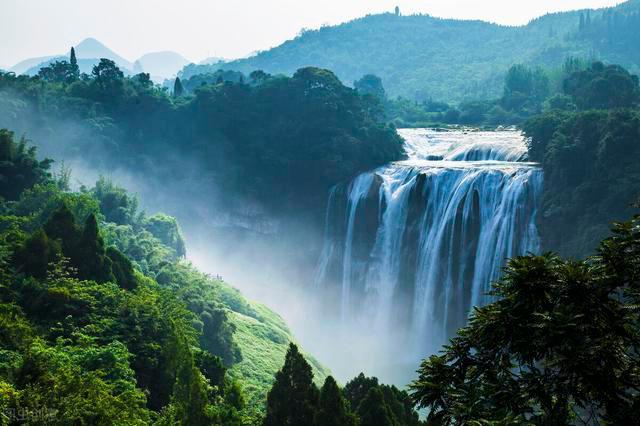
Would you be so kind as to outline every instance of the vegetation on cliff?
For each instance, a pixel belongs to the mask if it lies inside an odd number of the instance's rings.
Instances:
[[[90,75],[78,75],[66,61],[55,64],[54,69],[32,77],[0,73],[0,127],[6,127],[42,142],[47,151],[68,161],[79,158],[93,168],[104,170],[121,169],[146,179],[171,183],[187,189],[192,181],[190,172],[178,177],[171,171],[175,168],[192,171],[202,185],[208,181],[212,196],[232,193],[237,198],[254,200],[275,208],[288,204],[322,202],[328,188],[361,172],[403,157],[402,144],[393,127],[384,123],[377,100],[344,86],[332,72],[317,68],[302,68],[291,77],[277,77],[255,72],[249,77],[204,79],[195,85],[188,80],[182,82],[185,96],[171,96],[163,89],[153,84],[146,73],[126,78],[112,61],[103,58]]]
[[[607,234],[610,221],[623,220],[633,214],[632,204],[640,198],[640,110],[640,89],[637,78],[618,66],[595,63],[589,67],[573,73],[564,82],[567,101],[527,121],[523,127],[528,138],[530,159],[540,163],[545,173],[545,182],[540,227],[544,248],[556,250],[565,255],[576,257],[582,257],[592,252]]]
[[[266,394],[293,338],[284,322],[265,307],[248,301],[224,282],[201,273],[184,260],[185,245],[175,219],[162,215],[148,216],[138,209],[137,198],[102,178],[95,187],[69,191],[69,172],[51,173],[50,160],[38,161],[35,150],[6,130],[1,130],[3,163],[0,214],[0,341],[0,408],[4,414],[26,413],[33,422],[111,424],[248,424],[259,421],[264,411]],[[322,380],[328,372],[314,360],[316,377]]]

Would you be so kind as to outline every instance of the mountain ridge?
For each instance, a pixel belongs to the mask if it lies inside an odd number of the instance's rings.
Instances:
[[[560,66],[570,56],[588,57],[597,56],[605,61],[610,57],[635,72],[640,66],[640,61],[631,55],[621,62],[619,56],[610,55],[607,46],[600,46],[577,35],[580,25],[580,16],[589,16],[589,21],[603,19],[609,10],[623,15],[640,11],[640,3],[635,0],[611,8],[586,9],[548,14],[531,20],[527,25],[510,26],[475,20],[446,19],[423,15],[398,16],[391,13],[369,15],[339,25],[306,31],[274,48],[260,52],[254,56],[212,65],[189,65],[179,74],[184,78],[221,69],[239,71],[246,73],[259,69],[269,73],[290,75],[298,69],[307,66],[316,66],[332,70],[344,83],[349,84],[366,74],[372,73],[381,77],[389,94],[419,100],[433,99],[455,102],[471,99],[496,97],[500,95],[503,77],[510,66],[516,63],[554,67]]]
[[[125,58],[98,40],[89,36],[74,46],[81,72],[90,73],[93,66],[102,58],[113,60],[126,74],[133,74],[139,72],[148,72],[158,81],[173,76],[190,61],[178,53],[166,50],[146,53],[133,62]],[[18,74],[36,75],[42,67],[49,65],[52,61],[68,60],[68,53],[64,54],[43,56],[25,59],[7,69]]]

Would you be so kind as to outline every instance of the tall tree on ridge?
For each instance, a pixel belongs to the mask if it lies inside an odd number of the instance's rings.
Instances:
[[[87,219],[77,247],[78,254],[74,260],[77,264],[78,272],[80,278],[94,280],[97,282],[117,282],[112,272],[112,261],[106,254],[104,242],[99,232],[96,216],[92,213]]]
[[[78,64],[74,47],[71,47],[70,58],[70,76],[73,80],[77,80],[80,76],[80,72]]]
[[[287,426],[312,425],[318,400],[318,391],[313,382],[313,373],[311,367],[304,358],[295,344],[291,343],[287,352],[283,368],[276,373],[275,383],[269,392],[267,398],[267,414],[264,422],[264,426]]]
[[[315,426],[352,426],[356,424],[356,417],[352,414],[348,412],[346,401],[338,385],[332,376],[328,376],[325,381],[321,389],[320,394],[318,410],[315,417]]]
[[[179,77],[176,77],[175,81],[174,82],[174,89],[173,91],[174,97],[178,97],[182,96],[184,92],[184,88]]]
[[[384,396],[380,388],[375,387],[370,389],[358,408],[358,414],[360,418],[360,426],[397,426],[394,415],[384,400]]]

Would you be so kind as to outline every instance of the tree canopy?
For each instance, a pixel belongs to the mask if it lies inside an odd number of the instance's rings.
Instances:
[[[16,200],[22,191],[48,179],[49,175],[49,171],[52,161],[51,159],[38,160],[36,148],[28,145],[27,141],[24,137],[17,141],[15,140],[14,133],[6,129],[0,129],[0,198],[7,200]]]

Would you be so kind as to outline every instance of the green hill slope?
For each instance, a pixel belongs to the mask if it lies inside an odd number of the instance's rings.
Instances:
[[[318,66],[333,70],[342,81],[349,84],[365,74],[372,73],[381,77],[389,94],[419,99],[432,98],[449,102],[472,98],[494,98],[500,94],[503,76],[514,62],[557,67],[569,56],[595,56],[602,60],[617,62],[636,73],[640,64],[636,39],[638,31],[631,28],[624,30],[625,22],[635,23],[640,6],[638,0],[632,0],[612,9],[587,10],[550,14],[534,20],[525,26],[509,27],[484,22],[433,18],[427,15],[399,16],[392,14],[372,15],[343,24],[304,32],[294,39],[249,58],[213,65],[189,65],[182,70],[183,77],[224,69],[241,71],[245,73],[258,69],[271,73],[293,74],[299,67]],[[607,31],[595,30],[600,26],[607,27]],[[616,15],[615,20],[609,19],[608,15]],[[581,24],[581,20],[586,20],[589,25]]]
[[[16,141],[12,132],[0,128],[0,356],[0,411],[7,414],[19,409],[28,412],[45,407],[58,424],[253,424],[265,411],[266,396],[294,338],[284,321],[268,307],[249,301],[227,283],[198,271],[185,258],[185,245],[176,219],[162,214],[150,215],[138,210],[137,197],[101,178],[94,187],[69,191],[70,173],[64,169],[56,175],[49,172],[51,160],[38,161],[35,150],[24,139]],[[329,371],[308,356],[318,383],[325,379]]]
[[[243,383],[243,389],[248,399],[247,405],[252,408],[252,413],[261,412],[267,393],[274,381],[274,373],[282,367],[289,342],[295,341],[285,322],[275,313],[263,305],[251,302],[249,306],[253,312],[249,314],[233,311],[230,320],[236,327],[234,339],[241,349],[244,358],[230,370],[230,375]],[[304,355],[312,367],[316,384],[320,387],[330,372],[310,355]]]

